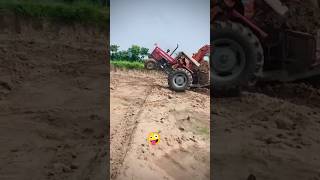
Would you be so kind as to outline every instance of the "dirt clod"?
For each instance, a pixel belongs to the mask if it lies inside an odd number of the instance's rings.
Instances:
[[[71,164],[70,168],[73,170],[76,169],[78,169],[78,165],[74,164]]]
[[[295,124],[291,123],[293,122],[287,119],[276,119],[275,122],[278,129],[282,129],[287,130],[293,129],[293,125]]]

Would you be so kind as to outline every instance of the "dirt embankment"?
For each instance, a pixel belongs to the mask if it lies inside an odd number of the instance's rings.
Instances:
[[[317,33],[318,29],[320,29],[320,14],[319,7],[315,6],[315,4],[310,0],[280,0],[284,5],[288,7],[288,12],[283,18],[279,15],[266,3],[262,0],[257,0],[257,6],[256,13],[254,17],[255,22],[264,29],[269,29],[270,27],[277,28],[284,28],[297,31],[305,32],[313,34]]]
[[[320,179],[320,157],[319,153],[320,145],[320,90],[302,83],[294,83],[290,84],[284,84],[268,85],[257,87],[256,92],[244,93],[241,97],[233,98],[215,99],[212,108],[211,114],[213,122],[213,140],[214,144],[213,149],[214,160],[213,167],[214,174],[213,178],[222,179],[244,179],[248,178],[250,174],[260,180],[276,180],[289,179],[293,180],[310,179]]]
[[[71,179],[102,179],[106,176],[107,130],[107,81],[108,75],[105,60],[106,45],[108,41],[108,34],[100,29],[85,27],[81,25],[69,25],[53,23],[44,20],[40,21],[21,17],[1,12],[0,17],[0,125],[0,179],[50,179],[54,180]]]
[[[210,98],[208,93],[188,91],[183,93],[175,93],[168,89],[167,85],[166,78],[163,74],[155,72],[113,71],[111,73],[110,93],[111,117],[110,127],[111,135],[111,147],[110,151],[111,159],[111,179],[116,180],[125,180],[129,179],[140,180],[147,180],[151,179],[160,180],[186,180],[190,179],[197,180],[208,180],[210,169],[210,128],[209,124],[210,120]],[[156,145],[151,145],[147,141],[147,137],[150,132],[160,132],[160,142]]]

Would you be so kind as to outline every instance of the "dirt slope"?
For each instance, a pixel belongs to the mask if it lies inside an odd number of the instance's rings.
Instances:
[[[32,179],[50,179],[54,180],[73,179],[102,179],[106,176],[106,145],[107,141],[106,122],[108,115],[106,109],[107,72],[105,61],[103,34],[100,40],[93,35],[91,39],[87,38],[90,31],[85,32],[85,28],[52,24],[45,22],[37,22],[9,15],[0,14],[0,25],[0,138],[0,179],[9,180]]]
[[[191,178],[194,180],[202,180],[209,179],[210,162],[209,159],[209,149],[210,145],[209,140],[209,118],[210,98],[208,94],[189,91],[182,93],[175,93],[169,90],[166,85],[166,79],[162,74],[141,72],[112,71],[111,74],[111,100],[110,104],[111,116],[111,168],[112,179],[120,180],[135,179],[144,180],[155,179],[186,180]],[[150,145],[146,139],[149,133],[155,131],[160,131],[160,142],[156,145]]]
[[[296,83],[298,84],[282,84],[266,86],[257,88],[255,93],[244,93],[242,97],[234,98],[215,99],[212,109],[213,137],[214,144],[213,149],[214,166],[212,167],[214,172],[214,178],[221,179],[247,179],[251,173],[258,180],[281,180],[285,179],[298,180],[315,180],[320,179],[320,156],[319,152],[320,146],[320,120],[319,89],[313,88],[304,84]]]

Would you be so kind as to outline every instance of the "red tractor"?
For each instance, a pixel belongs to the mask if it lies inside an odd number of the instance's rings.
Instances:
[[[275,0],[217,0],[212,2],[211,13],[211,43],[214,47],[214,51],[211,56],[211,76],[210,78],[214,85],[213,87],[214,91],[227,91],[231,89],[238,89],[252,85],[259,80],[268,80],[285,82],[299,80],[320,74],[320,69],[319,46],[317,46],[317,34],[315,28],[309,28],[310,31],[304,30],[304,20],[293,22],[296,19],[303,15],[315,15],[319,9],[314,8],[314,12],[304,13],[300,12],[298,16],[296,11],[308,9],[303,7],[299,8],[302,4],[306,4],[308,0],[283,1]],[[319,23],[319,19],[316,19],[311,25]],[[289,3],[289,5],[283,4],[283,2]],[[312,18],[304,18],[309,21]],[[296,7],[293,6],[296,2]]]
[[[179,52],[176,58],[172,57],[173,53],[178,49],[178,45],[171,54],[167,54],[170,52],[169,48],[166,52],[156,45],[156,46],[151,55],[155,62],[156,62],[156,66],[160,67],[168,76],[168,84],[170,88],[175,91],[184,91],[191,87],[200,87],[209,85],[209,63],[204,60],[204,57],[209,54],[210,50],[210,46],[208,45],[203,46],[200,50],[191,57],[183,52]]]

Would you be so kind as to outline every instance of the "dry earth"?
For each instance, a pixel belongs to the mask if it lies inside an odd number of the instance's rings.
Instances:
[[[110,108],[111,114],[111,121],[110,125],[111,129],[111,171],[112,179],[121,180],[147,180],[151,179],[186,180],[190,179],[197,180],[202,180],[209,179],[210,167],[210,139],[209,134],[210,130],[209,123],[210,98],[208,92],[197,92],[189,91],[182,93],[176,93],[169,90],[166,86],[165,77],[161,74],[156,72],[112,71],[111,76],[110,92],[111,96]],[[147,141],[147,137],[149,132],[160,132],[160,142],[156,145],[150,145]]]
[[[214,179],[225,180],[231,179],[238,180],[244,180],[248,178],[250,174],[258,180],[282,180],[286,179],[295,180],[320,180],[320,174],[320,90],[303,83],[293,83],[291,84],[284,84],[266,85],[259,87],[253,93],[246,92],[240,97],[233,98],[213,99],[213,105],[211,110],[213,139],[213,165],[212,167]]]
[[[0,180],[41,179],[60,180],[67,179],[104,179],[107,175],[107,121],[108,117],[107,108],[107,78],[108,72],[105,61],[105,47],[107,34],[101,31],[80,26],[53,24],[47,22],[35,21],[14,16],[0,13],[0,155]]]

